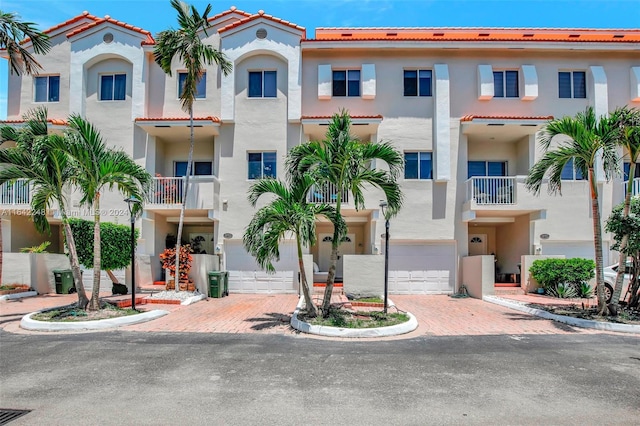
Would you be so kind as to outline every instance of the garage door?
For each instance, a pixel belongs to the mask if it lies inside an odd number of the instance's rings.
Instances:
[[[433,244],[429,243],[421,244],[395,244],[391,243],[389,251],[389,292],[393,294],[438,294],[454,292],[456,264],[456,249],[454,244]]]
[[[261,269],[253,257],[243,248],[242,241],[225,241],[225,259],[226,269],[229,273],[229,292],[234,293],[297,293],[298,260],[294,243],[285,243],[281,245],[280,250],[281,260],[273,264],[276,270],[275,274],[270,274]]]
[[[595,260],[594,245],[592,241],[584,242],[553,242],[545,241],[541,243],[543,255],[565,255],[566,258],[573,258],[577,257]],[[607,243],[603,243],[603,250],[604,266],[609,265],[609,252]]]

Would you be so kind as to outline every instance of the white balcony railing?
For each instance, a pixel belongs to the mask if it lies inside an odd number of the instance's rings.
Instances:
[[[31,200],[30,182],[26,179],[16,179],[18,180],[3,183],[0,187],[0,204],[5,205],[29,204]]]
[[[178,204],[182,202],[184,183],[184,177],[154,177],[153,182],[150,204]]]
[[[308,201],[314,203],[327,203],[332,204],[337,202],[337,196],[338,192],[334,184],[326,184],[321,186],[314,186],[310,189],[308,197]],[[341,203],[349,203],[349,195],[348,191],[344,190],[343,191],[341,199]]]
[[[640,178],[634,178],[632,186],[632,190],[631,195],[634,196],[640,195]],[[628,181],[624,183],[624,188],[623,190],[625,194],[627,189]]]
[[[516,182],[516,177],[473,177],[467,180],[467,201],[474,201],[479,205],[512,205],[516,204],[515,190]]]

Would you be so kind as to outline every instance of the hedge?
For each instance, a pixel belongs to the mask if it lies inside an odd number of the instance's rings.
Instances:
[[[535,260],[529,270],[538,283],[546,289],[554,289],[558,284],[567,283],[577,286],[592,279],[595,275],[595,261],[588,259],[579,258],[563,259],[551,258],[547,259]]]

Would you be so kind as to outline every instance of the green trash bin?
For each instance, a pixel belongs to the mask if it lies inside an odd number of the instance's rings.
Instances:
[[[219,298],[223,297],[224,293],[224,271],[208,271],[209,279],[209,297],[215,298]]]
[[[75,292],[75,288],[73,275],[71,269],[57,269],[53,270],[55,282],[56,294],[69,294]]]
[[[229,275],[228,271],[223,271],[224,277],[224,287],[223,294],[224,296],[228,296],[229,295],[228,286],[228,281]]]

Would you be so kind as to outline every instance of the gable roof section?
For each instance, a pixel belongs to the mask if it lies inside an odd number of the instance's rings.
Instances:
[[[141,43],[141,45],[152,45],[156,43],[150,32],[139,27],[134,26],[114,19],[107,15],[103,18],[99,18],[94,22],[80,28],[74,30],[68,33],[67,36],[69,38],[73,37],[88,30],[96,27],[105,23],[109,23],[140,34],[146,37]]]
[[[240,15],[238,18],[240,19],[250,17],[252,14],[241,10],[237,10],[236,6],[231,6],[229,10],[224,11],[213,16],[208,18],[208,22],[211,23],[223,17],[227,19],[233,17],[227,15]]]
[[[58,30],[73,24],[77,23],[82,20],[85,19],[91,20],[83,25],[87,25],[100,19],[96,16],[92,15],[87,11],[84,11],[83,13],[67,20],[48,29],[43,31],[46,34],[50,34]]]
[[[587,42],[610,43],[640,43],[640,29],[582,29],[560,28],[556,29],[546,28],[403,28],[346,28],[316,28],[315,39],[304,39],[308,42],[321,41],[448,41],[471,42],[497,41],[508,42],[573,42],[582,43]]]
[[[285,20],[266,14],[262,9],[256,14],[254,14],[226,26],[218,30],[219,34],[230,30],[247,24],[258,19],[263,18],[274,23],[288,27],[302,32],[302,39],[306,38],[306,29],[303,27]]]

